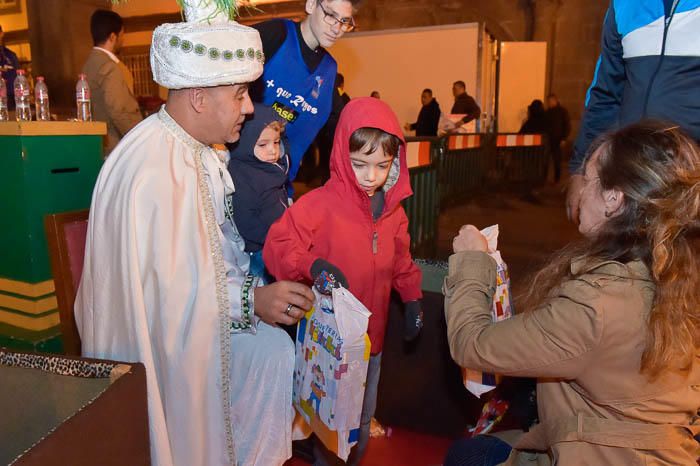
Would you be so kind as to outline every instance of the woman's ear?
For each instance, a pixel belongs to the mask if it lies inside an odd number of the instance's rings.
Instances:
[[[621,212],[624,202],[624,193],[616,189],[612,189],[608,190],[604,190],[602,194],[605,206],[606,216],[610,217],[616,215],[617,215]]]

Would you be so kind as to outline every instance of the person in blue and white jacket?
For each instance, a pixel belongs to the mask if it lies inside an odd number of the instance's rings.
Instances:
[[[567,214],[571,220],[578,222],[579,202],[583,177],[582,170],[584,158],[593,140],[604,132],[648,118],[661,119],[676,123],[696,140],[700,140],[700,0],[612,0],[604,20],[601,49],[592,84],[586,95],[585,111],[569,165],[571,176],[567,197]]]

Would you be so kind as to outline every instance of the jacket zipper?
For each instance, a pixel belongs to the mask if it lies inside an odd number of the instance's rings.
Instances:
[[[649,82],[645,95],[642,114],[642,119],[647,118],[647,109],[652,87],[664,61],[667,37],[671,22],[674,16],[680,0],[674,0],[668,17],[665,16],[664,22],[665,20],[661,53],[655,70]]]
[[[377,223],[380,219],[375,220],[372,212],[371,201],[368,200],[366,204],[368,208],[370,224],[372,227],[372,252],[375,256],[378,252],[378,238]],[[381,214],[380,217],[381,219]]]

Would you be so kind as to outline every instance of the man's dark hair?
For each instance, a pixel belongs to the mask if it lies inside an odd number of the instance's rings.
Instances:
[[[453,83],[453,86],[457,86],[463,88],[461,89],[466,89],[466,85],[464,81],[458,80]]]
[[[428,88],[427,88],[423,90],[422,93],[426,93],[430,95],[431,97],[433,94],[433,93],[432,89]]]
[[[111,34],[114,33],[118,35],[123,28],[123,22],[122,18],[118,13],[108,10],[98,9],[91,15],[90,28],[94,46],[102,44],[107,41]]]

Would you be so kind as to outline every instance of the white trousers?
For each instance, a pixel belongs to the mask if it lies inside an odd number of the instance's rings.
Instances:
[[[292,427],[294,416],[292,401],[292,388],[295,359],[293,342],[284,330],[260,322],[257,327],[257,334],[232,334],[231,381],[231,402],[234,442],[237,464],[243,466],[279,466],[291,457]]]

